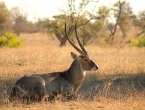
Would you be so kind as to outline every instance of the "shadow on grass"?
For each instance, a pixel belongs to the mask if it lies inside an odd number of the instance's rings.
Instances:
[[[145,95],[145,73],[142,73],[138,74],[134,74],[136,75],[128,74],[123,74],[113,75],[99,76],[92,74],[91,74],[86,77],[84,82],[81,88],[80,89],[78,94],[85,98],[89,98],[93,99],[95,97],[101,97],[117,99],[130,97],[133,96]]]
[[[4,103],[7,103],[10,93],[11,89],[15,83],[16,82],[16,78],[8,77],[10,78],[6,77],[8,78],[2,77],[0,77],[0,105]]]
[[[138,74],[134,74],[136,75],[128,74],[108,75],[99,75],[91,74],[86,76],[85,80],[82,85],[78,93],[78,95],[82,98],[88,99],[92,99],[96,98],[99,99],[99,97],[111,98],[115,99],[126,98],[131,96],[142,95],[144,98],[145,94],[145,73],[142,73]],[[0,105],[5,103],[8,99],[11,89],[15,83],[18,78],[12,77],[6,78],[0,78]]]

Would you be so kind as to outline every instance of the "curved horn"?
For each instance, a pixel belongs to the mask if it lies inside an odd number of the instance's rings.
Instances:
[[[78,42],[79,45],[84,53],[88,56],[88,54],[86,50],[82,44],[81,43],[78,37],[77,29],[76,22],[75,24],[75,30],[76,38]]]
[[[65,23],[65,35],[67,38],[67,39],[69,42],[80,54],[88,57],[85,53],[76,46],[70,39],[66,31],[66,21]]]

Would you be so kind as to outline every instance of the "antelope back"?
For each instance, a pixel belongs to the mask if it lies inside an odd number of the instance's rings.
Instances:
[[[31,98],[35,96],[36,94],[38,97],[39,102],[41,100],[43,96],[45,96],[46,93],[45,82],[41,77],[37,76],[25,76],[21,78],[15,83],[15,84],[11,91],[11,96],[10,96],[11,98],[9,99],[14,99],[16,97],[23,98],[27,97],[31,97]]]

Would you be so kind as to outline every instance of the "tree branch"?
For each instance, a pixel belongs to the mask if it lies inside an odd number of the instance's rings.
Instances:
[[[121,4],[120,0],[119,1],[119,11],[115,25],[114,31],[110,31],[111,33],[110,37],[113,37],[111,38],[113,41],[114,37],[115,33],[116,33],[117,27],[119,20],[122,10],[122,6],[125,2],[124,0]]]
[[[145,32],[145,26],[143,26],[143,30],[138,34],[137,35],[135,38],[138,37]]]
[[[61,42],[63,38],[59,35],[57,31],[55,33],[56,38]]]
[[[140,36],[140,35],[144,33],[144,31],[142,31],[138,34],[137,35],[135,38]]]

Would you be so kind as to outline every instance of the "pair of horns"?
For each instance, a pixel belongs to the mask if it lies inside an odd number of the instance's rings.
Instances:
[[[67,37],[67,39],[69,42],[80,54],[85,56],[88,57],[88,55],[86,50],[84,47],[81,43],[78,37],[78,33],[77,33],[77,26],[75,22],[75,27],[74,27],[74,30],[75,30],[75,35],[76,35],[76,38],[79,45],[81,47],[81,49],[77,47],[70,39],[69,37],[66,30],[66,22],[65,22],[65,35]],[[82,49],[82,50],[81,50]]]

